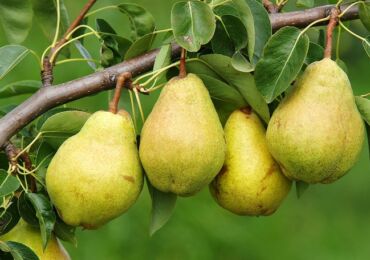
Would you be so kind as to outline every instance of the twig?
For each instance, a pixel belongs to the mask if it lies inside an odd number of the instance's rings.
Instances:
[[[127,71],[131,72],[133,77],[152,69],[157,53],[158,55],[159,49],[149,52],[130,60],[121,63],[106,69],[78,79],[55,86],[47,87],[41,89],[2,118],[0,120],[0,147],[4,146],[5,142],[25,126],[40,115],[52,108],[68,102],[106,90],[113,88],[116,82],[116,76]],[[322,18],[327,17],[334,5],[325,5],[327,6],[318,7],[302,11],[273,14],[269,15],[272,27],[274,31],[285,26],[291,26],[304,27],[313,22]],[[341,18],[342,21],[349,20],[358,19],[358,7],[353,5]],[[182,49],[176,45],[172,45],[172,58],[178,58]],[[343,10],[349,5],[342,5],[339,9]]]
[[[279,12],[282,7],[278,8],[280,7],[277,5],[276,5],[269,0],[263,0],[263,4],[265,8],[268,12],[268,13],[273,14],[279,13]]]
[[[327,26],[326,39],[326,43],[324,55],[325,58],[331,58],[332,50],[332,44],[333,32],[338,22],[338,17],[341,11],[336,8],[333,8],[330,14],[330,18],[329,22]]]
[[[89,1],[83,8],[80,12],[80,13],[76,18],[70,25],[66,31],[63,36],[50,50],[49,54],[44,58],[43,63],[43,69],[41,72],[41,78],[43,83],[43,87],[48,87],[52,85],[53,81],[53,70],[54,64],[51,63],[50,58],[54,56],[54,61],[55,61],[58,54],[59,47],[65,43],[68,39],[67,37],[71,31],[73,31],[80,23],[83,19],[86,14],[96,1],[97,0],[89,0]]]

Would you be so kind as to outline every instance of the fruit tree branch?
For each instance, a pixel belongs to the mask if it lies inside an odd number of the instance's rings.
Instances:
[[[42,88],[29,98],[2,118],[0,120],[0,147],[3,147],[7,140],[29,123],[43,113],[52,108],[65,103],[105,90],[112,89],[115,85],[117,76],[124,72],[131,72],[132,76],[134,77],[151,69],[159,50],[154,50],[135,58],[128,60],[99,72],[68,82],[57,85]],[[275,31],[280,28],[286,26],[292,26],[303,27],[318,19],[327,17],[334,6],[332,5],[328,5],[300,11],[275,14],[270,14],[270,18],[273,30]],[[347,11],[345,15],[341,17],[341,20],[349,20],[358,19],[358,7],[354,6]],[[182,49],[179,46],[174,44],[172,47],[172,58],[179,58]],[[339,9],[343,10],[349,5],[342,5]]]

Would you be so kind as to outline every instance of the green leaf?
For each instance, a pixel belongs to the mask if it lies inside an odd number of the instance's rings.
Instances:
[[[202,55],[200,58],[205,61],[212,70],[216,72],[222,78],[232,86],[237,89],[246,101],[267,124],[270,118],[268,106],[259,92],[256,87],[253,76],[249,73],[245,73],[235,70],[231,64],[231,58],[222,55],[216,54]]]
[[[224,26],[220,21],[217,21],[216,26],[215,32],[211,42],[212,49],[214,53],[221,54],[227,56],[232,56],[235,50],[233,43]]]
[[[27,193],[26,195],[27,199],[31,202],[33,206],[36,211],[36,215],[39,221],[39,222],[43,244],[43,248],[45,249],[50,238],[53,230],[56,219],[56,216],[52,205],[50,201],[45,195],[41,194],[31,193]]]
[[[346,63],[342,60],[338,58],[335,60],[335,61],[342,70],[347,74],[348,74],[348,69]]]
[[[303,7],[310,8],[314,7],[315,3],[315,0],[297,0],[296,5],[298,7]]]
[[[322,59],[324,55],[324,48],[322,47],[318,44],[311,42],[310,41],[308,52],[304,63],[307,65],[308,65],[316,61],[318,61]]]
[[[150,34],[148,34],[140,38],[131,45],[127,51],[124,57],[125,61],[126,60],[133,58],[150,50],[152,47],[154,40],[157,35],[152,33]]]
[[[17,202],[17,208],[19,213],[23,220],[24,220],[30,225],[37,227],[39,226],[39,221],[36,215],[36,211],[33,206],[31,202],[28,199],[25,192],[22,192],[19,197],[18,201]]]
[[[370,125],[369,124],[365,124],[365,126],[367,134],[368,145],[369,153],[369,159],[370,157]]]
[[[212,38],[214,34],[216,25],[215,18],[211,8],[207,4],[203,2],[197,1],[189,1],[185,2],[178,2],[174,4],[171,13],[171,23],[175,39],[178,44],[182,47],[186,49],[191,52],[196,52],[200,49],[201,45],[208,43]]]
[[[176,203],[177,195],[170,193],[164,193],[156,189],[147,181],[148,188],[151,198],[152,202],[151,219],[150,225],[149,232],[151,236],[166,224],[170,218],[174,210]]]
[[[296,78],[304,62],[309,46],[309,40],[307,35],[300,35],[301,31],[294,27],[284,27],[275,33],[268,42],[264,50],[263,57],[257,64],[255,70],[255,76],[257,87],[267,102],[270,103],[290,86],[291,82]]]
[[[247,45],[247,40],[248,38],[247,31],[244,26],[241,20],[237,17],[230,15],[225,15],[221,16],[221,21],[222,29],[223,29],[230,40],[233,47],[234,51],[238,51],[246,47]],[[213,45],[214,47],[215,43],[213,40]],[[219,52],[222,53],[222,51]]]
[[[12,193],[16,191],[20,186],[20,184],[18,180],[15,176],[11,176],[13,175],[6,173],[8,172],[0,168],[0,197],[3,197]]]
[[[55,114],[51,116],[44,122],[40,128],[40,132],[44,132],[45,141],[51,145],[52,147],[57,148],[68,138],[73,135],[77,134],[82,127],[90,116],[90,114],[86,112],[75,110],[66,111]]]
[[[224,126],[231,113],[237,109],[239,108],[233,104],[220,101],[216,100],[213,100],[214,105],[217,111],[220,121],[222,124]]]
[[[366,37],[364,41],[362,41],[363,46],[365,51],[369,58],[370,58],[370,36],[369,36],[367,37]]]
[[[141,37],[145,35],[153,32],[155,28],[155,21],[153,17],[147,10],[140,6],[135,4],[124,3],[119,5],[118,6],[119,10],[123,13],[127,15],[129,19],[131,27],[132,39],[135,40],[139,37]]]
[[[80,53],[83,58],[88,60],[92,59],[92,57],[88,50],[84,47],[81,41],[75,41],[74,44],[77,49]],[[87,61],[87,63],[95,72],[97,69],[97,67],[95,63],[91,61]]]
[[[207,88],[212,99],[228,103],[234,104],[238,107],[242,107],[247,105],[245,101],[239,92],[234,88],[220,80],[211,77],[207,75],[199,74],[197,74],[202,80],[205,85]]]
[[[362,116],[362,117],[369,126],[370,124],[370,100],[359,96],[356,96],[355,99],[357,107],[359,111]]]
[[[264,47],[266,43],[270,37],[272,32],[270,20],[267,12],[261,3],[257,1],[253,0],[233,0],[241,14],[242,21],[246,27],[248,35],[248,51],[249,59],[253,64],[261,55]]]
[[[75,227],[70,226],[65,223],[57,216],[57,220],[56,220],[54,228],[54,232],[55,234],[58,238],[71,243],[76,247],[77,247],[77,240],[75,236]]]
[[[6,45],[0,48],[0,80],[9,72],[20,62],[23,60],[30,51],[26,47],[19,45]]]
[[[25,0],[0,0],[0,22],[3,28],[5,34],[7,38],[9,43],[20,43],[24,41],[28,35],[32,25],[32,18],[33,14],[32,7],[29,1]]]
[[[247,60],[241,52],[237,51],[232,57],[231,62],[232,66],[237,70],[243,72],[252,72],[254,69],[253,65]]]
[[[20,217],[17,206],[17,198],[14,196],[9,202],[6,206],[6,208],[2,207],[1,209],[0,207],[0,235],[3,235],[10,231],[18,222],[20,218]]]
[[[0,249],[2,252],[6,252],[10,253],[14,260],[39,260],[38,256],[28,247],[23,244],[17,242],[9,241],[6,242],[0,241]],[[0,253],[0,258],[4,257],[6,259],[10,259]]]
[[[361,3],[359,6],[359,16],[361,21],[367,30],[370,32],[370,3],[368,2],[364,2],[366,3]]]
[[[153,72],[154,71],[158,70],[167,66],[171,63],[171,53],[172,47],[171,49],[171,44],[166,44],[162,46],[158,54],[157,54],[153,68]],[[155,84],[155,83],[166,77],[163,74],[157,78],[153,84],[154,86]]]
[[[309,185],[310,184],[301,181],[297,181],[295,182],[296,186],[296,194],[298,199],[302,196],[304,192],[308,189]]]
[[[41,88],[42,84],[40,81],[30,80],[22,80],[24,81],[20,81],[9,84],[2,87],[0,87],[0,98],[11,97],[12,97],[25,94],[32,94],[34,93]]]

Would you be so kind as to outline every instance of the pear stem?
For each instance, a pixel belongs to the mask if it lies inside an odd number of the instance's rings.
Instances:
[[[182,48],[181,52],[179,68],[179,77],[182,78],[186,77],[187,74],[186,69],[186,49]]]
[[[129,72],[123,72],[117,77],[117,81],[115,91],[114,96],[112,100],[109,105],[109,111],[115,114],[116,114],[118,110],[118,106],[121,94],[122,88],[123,88],[125,84],[127,84],[131,87],[128,88],[131,88],[132,82],[132,74]]]
[[[340,10],[337,8],[333,8],[330,13],[330,18],[329,22],[327,26],[327,30],[326,35],[327,36],[326,41],[326,45],[324,53],[324,58],[331,58],[332,50],[332,44],[333,32],[339,20],[339,18]]]

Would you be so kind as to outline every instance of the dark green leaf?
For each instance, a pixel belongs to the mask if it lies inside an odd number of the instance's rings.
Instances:
[[[132,39],[135,40],[139,37],[141,37],[145,35],[153,32],[155,28],[155,22],[153,16],[146,10],[142,7],[138,5],[129,3],[124,3],[119,5],[118,6],[119,10],[127,15],[129,19],[131,27]]]
[[[297,0],[296,4],[298,7],[302,7],[311,8],[315,5],[315,0]]]
[[[366,53],[369,58],[370,58],[370,36],[369,36],[367,37],[366,37],[364,41],[362,41],[363,46]]]
[[[239,92],[234,88],[220,80],[211,77],[207,75],[199,74],[197,75],[201,78],[208,90],[212,99],[220,101],[229,103],[234,104],[238,107],[242,107],[246,105],[245,101]]]
[[[17,206],[17,198],[13,197],[9,202],[6,207],[7,208],[0,208],[0,235],[3,235],[10,231],[18,222],[20,218],[20,217]]]
[[[26,38],[31,28],[32,24],[32,15],[33,17],[32,7],[29,1],[25,0],[0,0],[0,22],[3,28],[5,34],[7,38],[9,43],[19,43],[23,42]]]
[[[213,52],[216,53],[231,57],[234,53],[235,49],[233,45],[233,43],[224,26],[220,21],[217,21],[216,25],[216,29],[213,37],[211,41],[211,44]]]
[[[308,189],[309,185],[310,184],[301,181],[297,181],[295,182],[296,186],[296,192],[297,198],[300,198],[307,189]]]
[[[51,145],[52,147],[57,148],[68,138],[73,135],[78,133],[88,118],[89,118],[90,114],[82,111],[72,110],[70,111],[66,111],[55,114],[51,116],[44,122],[40,128],[40,132],[44,132],[45,141]]]
[[[218,114],[220,121],[222,124],[224,126],[231,113],[237,109],[239,108],[233,104],[220,101],[216,100],[212,100],[214,104]]]
[[[3,197],[12,193],[16,191],[20,186],[20,184],[18,180],[15,176],[11,176],[13,175],[6,173],[8,172],[0,168],[0,197]]]
[[[246,101],[266,123],[268,122],[270,117],[268,107],[266,103],[256,87],[253,76],[249,73],[245,73],[235,70],[231,64],[231,58],[221,55],[217,54],[201,55],[201,59],[205,61],[210,67],[214,71],[227,82],[232,86],[238,90]]]
[[[127,60],[135,57],[150,50],[153,44],[156,34],[148,34],[140,38],[131,45],[127,51],[124,57],[125,60]]]
[[[308,52],[305,60],[305,64],[308,65],[313,62],[318,61],[322,59],[323,59],[324,53],[324,48],[317,44],[312,42],[310,42]]]
[[[4,242],[0,241],[0,250],[4,252],[9,252],[13,258],[15,260],[39,260],[38,256],[28,247],[23,244],[16,242],[10,241]]]
[[[271,103],[273,100],[287,89],[298,74],[306,57],[309,45],[309,40],[307,35],[300,35],[301,31],[294,27],[284,27],[274,34],[268,42],[264,50],[263,57],[257,64],[255,70],[255,76],[257,87],[268,103]]]
[[[0,79],[1,79],[16,66],[19,62],[23,60],[29,52],[29,51],[30,50],[23,46],[17,45],[7,45],[0,48]]]
[[[221,16],[221,22],[222,28],[231,41],[234,51],[238,51],[242,49],[247,46],[247,38],[248,40],[247,32],[241,20],[237,17],[230,15],[223,15],[225,16]]]
[[[355,99],[357,107],[364,120],[366,121],[369,126],[370,124],[370,100],[359,96],[356,96]]]
[[[52,205],[50,201],[45,195],[41,194],[31,193],[27,193],[26,195],[27,199],[31,202],[33,206],[36,211],[36,215],[39,221],[39,222],[43,244],[43,248],[45,249],[50,238],[53,230],[56,219],[56,216]]]
[[[208,43],[212,38],[215,31],[216,24],[214,15],[211,8],[207,4],[203,2],[197,1],[189,1],[185,2],[178,2],[174,4],[171,13],[171,23],[176,42],[181,46],[191,52],[196,52],[200,49],[201,45]]]
[[[148,189],[149,190],[152,202],[151,221],[149,231],[150,235],[152,235],[166,224],[170,218],[174,210],[176,203],[177,195],[170,193],[164,193],[156,189],[147,181]]]
[[[63,240],[72,243],[76,248],[77,244],[77,241],[75,235],[75,227],[70,226],[66,224],[58,217],[57,218],[54,228],[55,235],[59,238]]]
[[[23,80],[25,81],[20,81],[9,84],[2,87],[0,87],[0,98],[11,97],[19,95],[27,94],[31,94],[39,90],[42,85],[43,84],[39,81],[31,80]]]
[[[368,31],[370,32],[370,3],[368,2],[364,2],[366,3],[361,3],[359,6],[359,13],[360,19],[363,24]]]
[[[31,202],[28,199],[25,192],[22,192],[18,199],[17,204],[18,211],[23,220],[24,220],[29,224],[35,227],[37,227],[39,226],[39,222],[37,217],[36,215],[36,211],[33,206]]]

